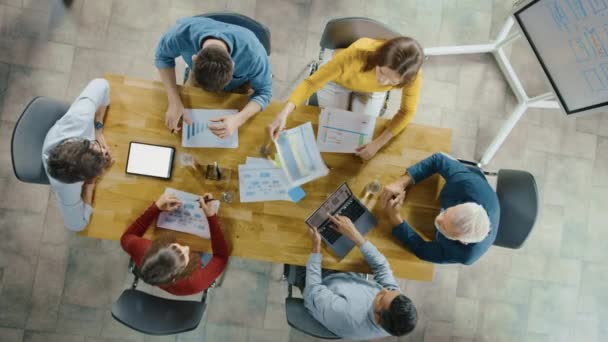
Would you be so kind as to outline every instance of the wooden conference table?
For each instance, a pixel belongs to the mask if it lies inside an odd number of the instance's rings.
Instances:
[[[366,184],[376,178],[384,186],[403,173],[406,167],[438,151],[449,152],[452,130],[412,124],[369,162],[362,162],[359,158],[349,154],[324,153],[323,157],[330,170],[329,175],[302,186],[307,195],[297,204],[285,201],[239,203],[237,170],[239,164],[244,164],[247,156],[259,157],[259,148],[267,142],[266,125],[270,123],[284,104],[275,101],[239,129],[239,147],[235,149],[219,149],[185,148],[181,146],[181,134],[172,134],[163,126],[167,100],[162,83],[123,76],[109,74],[104,77],[110,82],[111,104],[106,115],[104,134],[111,148],[116,162],[97,184],[94,201],[94,210],[89,227],[80,234],[88,237],[119,240],[125,229],[168,187],[194,193],[212,192],[217,199],[223,191],[234,190],[235,196],[233,203],[221,203],[219,214],[233,256],[273,262],[305,265],[311,249],[311,241],[304,221],[342,182],[347,181],[353,191],[362,198]],[[396,277],[420,280],[432,280],[433,264],[419,260],[392,237],[390,226],[380,208],[374,208],[378,195],[374,195],[365,202],[379,220],[379,225],[366,236],[388,258]],[[171,181],[125,174],[128,145],[132,141],[171,146],[177,149]],[[429,239],[434,237],[433,220],[439,209],[437,197],[443,182],[437,175],[415,186],[409,193],[402,211],[405,219]],[[184,87],[180,89],[185,108],[241,108],[248,102],[248,97],[236,94],[210,94],[196,88]],[[356,247],[342,261],[338,261],[327,247],[323,246],[323,267],[337,270],[366,272],[370,270]],[[180,165],[180,154],[184,152],[190,153],[199,164],[204,165],[217,161],[220,166],[233,170],[229,180],[209,181],[191,167]],[[320,108],[300,105],[290,116],[287,128],[309,121],[316,127]],[[194,251],[211,251],[209,240],[177,232],[178,242],[190,245]],[[151,238],[165,230],[150,228],[145,236]],[[378,119],[375,135],[381,132],[387,120]]]

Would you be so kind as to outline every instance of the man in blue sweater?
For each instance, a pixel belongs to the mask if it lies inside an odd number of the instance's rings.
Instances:
[[[493,243],[497,235],[500,212],[498,200],[495,192],[490,186],[482,173],[471,170],[455,159],[442,153],[437,153],[408,168],[405,174],[395,181],[384,188],[380,199],[393,227],[393,235],[414,253],[418,258],[435,263],[460,263],[468,265],[472,264],[482,256]],[[435,226],[437,231],[435,240],[427,242],[422,239],[400,215],[400,208],[405,197],[407,187],[420,182],[435,173],[439,173],[446,181],[440,195],[441,212],[435,220]]]
[[[217,123],[209,127],[210,131],[221,138],[230,136],[251,117],[266,107],[272,96],[271,66],[265,49],[252,31],[239,26],[228,24],[204,17],[192,17],[181,19],[161,37],[155,55],[155,64],[159,71],[161,79],[167,91],[169,105],[166,113],[165,124],[171,130],[178,130],[179,119],[183,116],[186,123],[190,124],[191,120],[186,113],[176,86],[175,59],[181,56],[191,70],[188,84],[198,86],[209,92],[230,91],[251,87],[253,91],[249,102],[238,114],[221,117],[211,120]]]

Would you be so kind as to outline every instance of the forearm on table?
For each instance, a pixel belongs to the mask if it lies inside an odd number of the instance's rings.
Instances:
[[[105,118],[105,116],[108,106],[106,105],[102,105],[96,110],[95,117],[95,121],[103,123]]]
[[[163,69],[158,69],[161,80],[167,92],[168,97],[169,101],[174,101],[181,100],[178,90],[176,81],[175,68],[161,68]]]
[[[241,124],[245,123],[247,121],[256,114],[262,110],[262,108],[260,104],[253,100],[248,102],[246,106],[239,112],[239,119]]]

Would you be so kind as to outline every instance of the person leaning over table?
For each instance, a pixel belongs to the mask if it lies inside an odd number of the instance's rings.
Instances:
[[[365,239],[355,227],[348,217],[338,215],[330,217],[336,230],[355,243],[374,274],[374,281],[369,281],[354,273],[347,273],[337,272],[323,277],[321,265],[322,261],[322,255],[320,251],[321,237],[316,229],[308,228],[313,242],[313,248],[306,265],[305,284],[303,295],[305,306],[315,319],[336,335],[345,338],[355,340],[375,339],[390,336],[402,336],[407,334],[415,328],[417,321],[417,311],[411,300],[402,293],[386,259],[371,242]]]
[[[186,124],[191,124],[191,119],[185,110],[176,86],[175,58],[181,56],[191,70],[188,84],[196,85],[209,92],[236,91],[240,88],[253,88],[253,93],[247,105],[236,114],[212,119],[216,124],[209,126],[211,132],[221,138],[228,137],[251,117],[265,108],[271,100],[272,94],[271,67],[266,51],[253,32],[240,26],[228,24],[204,17],[190,17],[181,19],[161,37],[155,55],[155,64],[159,71],[161,79],[167,91],[169,104],[165,119],[166,127],[172,130],[179,130],[178,124],[181,116]]]
[[[104,79],[99,78],[91,81],[79,95],[66,112],[49,130],[44,141],[42,151],[42,161],[52,189],[57,198],[66,228],[72,231],[81,231],[86,227],[93,211],[92,203],[96,180],[101,174],[111,166],[112,162],[110,151],[103,134],[103,123],[107,108],[110,103],[109,83]]]
[[[145,211],[123,234],[121,238],[121,246],[132,258],[137,268],[137,274],[143,281],[151,285],[156,286],[174,295],[183,296],[199,293],[207,289],[224,270],[228,262],[229,252],[214,207],[209,202],[213,199],[211,195],[206,194],[198,200],[209,222],[211,242],[213,252],[212,259],[203,267],[199,254],[191,252],[188,246],[177,243],[174,235],[170,233],[165,233],[152,241],[142,237],[151,223],[155,221],[161,211],[173,211],[181,206],[181,202],[173,194],[162,194],[158,200],[150,205]]]
[[[420,259],[436,263],[459,263],[470,265],[479,259],[489,248],[493,243],[497,235],[500,212],[499,203],[496,194],[482,174],[472,171],[457,160],[443,153],[437,153],[409,167],[404,175],[384,188],[380,198],[381,203],[384,207],[390,222],[394,227],[392,232],[394,236],[416,255]],[[440,194],[441,213],[435,218],[435,227],[437,231],[435,240],[427,242],[422,239],[400,215],[400,209],[405,197],[407,188],[422,181],[435,173],[439,173],[445,180],[445,184]]]
[[[365,160],[371,159],[380,149],[405,128],[414,116],[418,102],[422,77],[420,69],[424,59],[423,49],[417,41],[408,37],[397,37],[386,41],[367,38],[361,38],[345,49],[336,51],[332,59],[323,65],[312,75],[299,84],[289,98],[287,103],[268,128],[271,138],[276,139],[280,131],[284,129],[288,115],[317,90],[319,106],[349,109],[356,113],[378,116],[384,105],[387,91],[399,88],[402,92],[400,108],[381,135],[366,145],[359,147],[356,154]]]

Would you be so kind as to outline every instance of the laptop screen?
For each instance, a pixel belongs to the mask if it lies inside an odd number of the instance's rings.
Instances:
[[[336,211],[340,209],[343,204],[352,196],[352,192],[346,183],[343,183],[334,193],[330,195],[327,199],[306,221],[309,226],[316,227],[320,227],[328,218],[328,213],[333,215]]]

